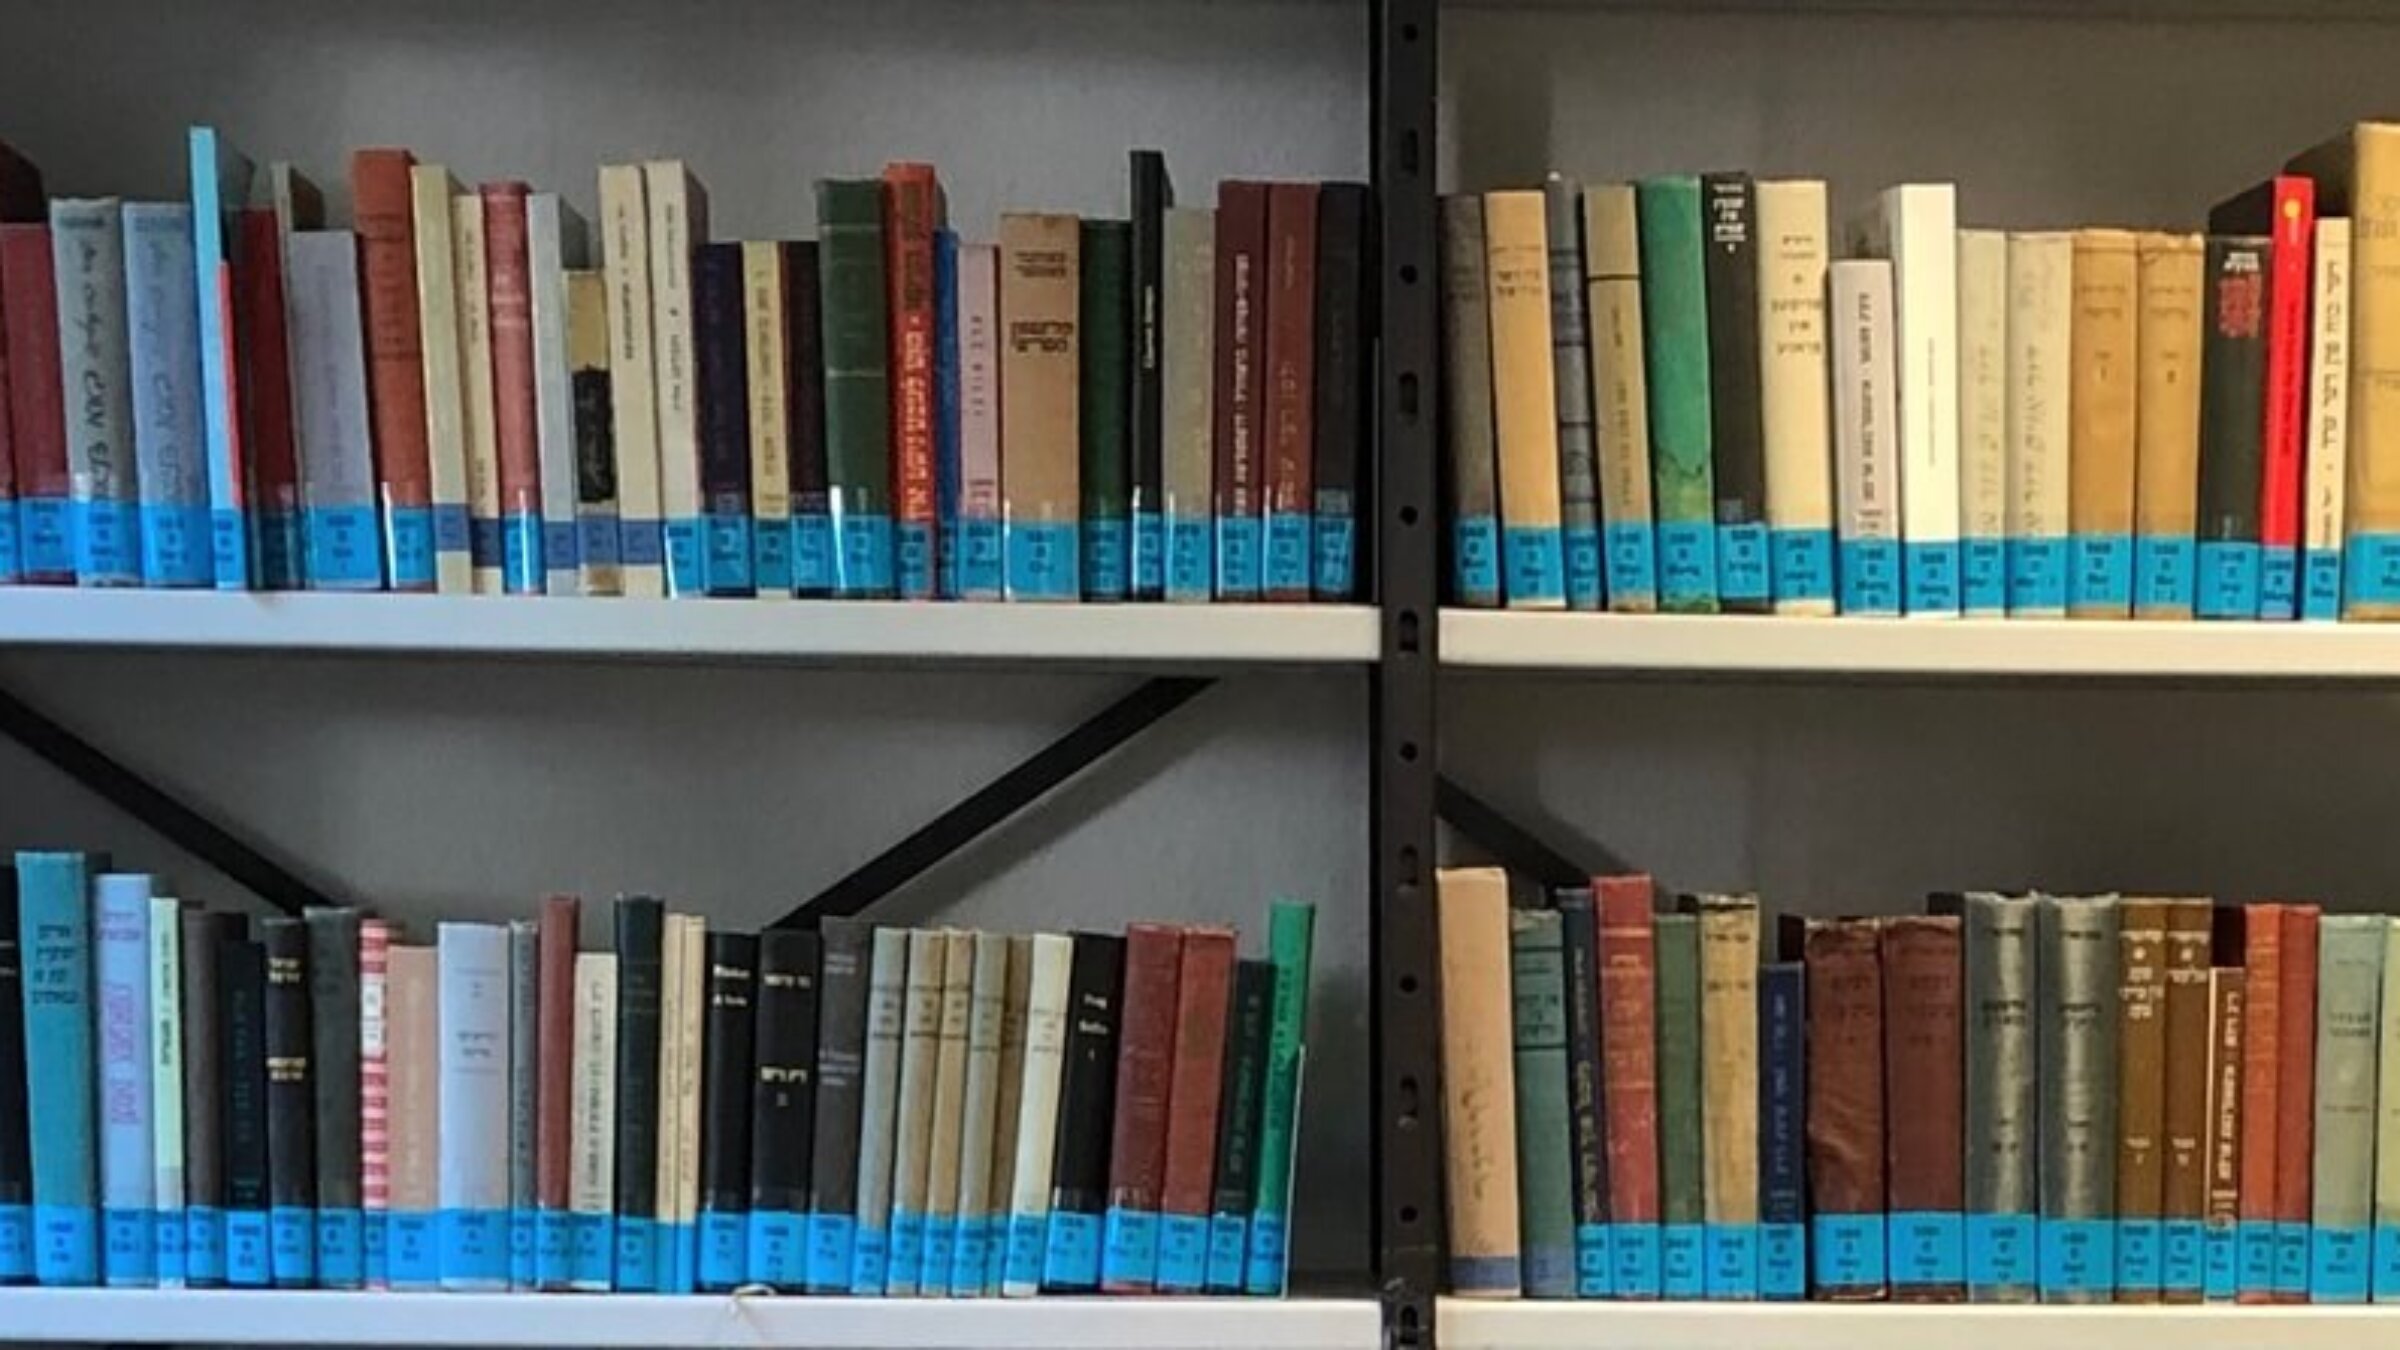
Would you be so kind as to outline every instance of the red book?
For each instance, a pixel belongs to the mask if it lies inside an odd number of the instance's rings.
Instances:
[[[1193,1292],[1202,1286],[1197,1278],[1188,1284],[1174,1277],[1179,1270],[1199,1275],[1205,1267],[1224,1062],[1236,956],[1236,935],[1226,927],[1193,927],[1184,932],[1175,1023],[1172,1077],[1160,1209],[1163,1217],[1160,1238],[1161,1292]]]
[[[15,495],[25,503],[20,512],[21,581],[69,586],[75,583],[67,516],[71,487],[66,446],[58,335],[58,312],[50,232],[44,224],[0,224],[0,304],[10,367],[6,407]]]
[[[1888,1210],[1893,1214],[1964,1212],[1964,1058],[1961,926],[1956,916],[1895,916],[1881,924],[1881,948],[1886,1114],[1885,1147]],[[1892,1281],[1895,1301],[1960,1301],[1966,1296],[1964,1283],[1921,1284]],[[1895,1255],[1903,1238],[1900,1224],[1894,1223]]]
[[[1269,223],[1269,186],[1261,182],[1225,181],[1219,188],[1216,244],[1215,351],[1213,426],[1214,512],[1217,530],[1216,597],[1234,600],[1258,599],[1262,582],[1262,433],[1266,287],[1264,275]]]
[[[1270,601],[1306,601],[1311,594],[1314,493],[1314,359],[1318,184],[1277,182],[1269,187],[1266,265],[1265,512],[1267,536],[1262,595]]]
[[[2279,1086],[2275,1118],[2276,1142],[2275,1218],[2278,1226],[2278,1276],[2293,1270],[2294,1255],[2285,1248],[2297,1239],[2299,1270],[2308,1268],[2307,1233],[2312,1217],[2315,1029],[2319,906],[2288,903],[2282,907],[2282,979],[2279,1012]],[[2275,1303],[2307,1302],[2306,1292],[2294,1292],[2290,1278],[2279,1278]]]
[[[242,439],[250,449],[251,497],[258,520],[261,585],[278,580],[288,586],[299,586],[298,523],[301,510],[282,260],[282,238],[273,208],[243,209],[235,275],[238,370],[242,385]]]
[[[579,945],[579,900],[571,895],[545,898],[537,934],[537,1019],[536,1202],[542,1227],[569,1222],[572,1142],[572,1079],[575,964]],[[570,1272],[545,1261],[537,1271],[541,1288],[568,1288]],[[553,1250],[546,1241],[538,1250]]]
[[[938,515],[934,421],[934,349],[933,238],[941,214],[940,193],[933,165],[895,162],[883,174],[889,322],[889,362],[892,440],[892,498],[895,514],[899,596],[907,600],[936,597]]]
[[[355,226],[359,242],[362,320],[366,337],[370,423],[384,516],[385,544],[395,590],[434,590],[429,459],[411,184],[414,156],[406,149],[358,150],[352,161]]]
[[[2245,1020],[2240,1118],[2243,1123],[2240,1154],[2239,1215],[2245,1229],[2254,1224],[2273,1225],[2277,1211],[2281,1022],[2283,951],[2283,905],[2251,904],[2244,911]],[[2249,1251],[2245,1239],[2242,1263],[2245,1272],[2237,1300],[2244,1303],[2272,1302],[2272,1293],[2249,1274],[2262,1264]],[[2271,1256],[2263,1264],[2271,1272]]]
[[[1806,920],[1786,915],[1785,956],[1798,944],[1805,961],[1805,1015],[1809,1061],[1805,1089],[1807,1173],[1812,1207],[1822,1216],[1881,1216],[1891,1200],[1888,1192],[1884,980],[1879,921],[1869,918]],[[1885,1281],[1872,1276],[1855,1284],[1812,1283],[1812,1297],[1835,1301],[1872,1301],[1884,1297]],[[1883,1261],[1861,1263],[1876,1273],[1888,1268]]]
[[[2312,178],[2281,174],[2213,207],[2207,220],[2211,233],[2261,235],[2270,237],[2267,285],[2266,363],[2259,494],[2259,526],[2262,551],[2261,618],[2290,619],[2297,616],[2297,572],[2301,533],[2304,429],[2309,356],[2315,192]]]
[[[1164,1180],[1183,933],[1172,925],[1136,923],[1127,927],[1113,1126],[1109,1158],[1109,1209],[1157,1214]],[[1112,1278],[1104,1270],[1103,1289],[1109,1292],[1150,1292],[1155,1286],[1155,1262],[1149,1272],[1119,1272]]]
[[[1656,1011],[1656,958],[1653,884],[1647,875],[1595,878],[1593,883],[1598,919],[1603,1096],[1610,1213],[1615,1224],[1657,1224],[1661,1217],[1657,1116]],[[1639,1296],[1656,1297],[1655,1289]]]
[[[504,537],[514,541],[540,529],[541,490],[534,368],[527,214],[528,186],[520,181],[485,184],[480,189],[485,220],[495,419]],[[506,569],[505,588],[509,594],[543,594],[545,583],[538,545],[507,548],[504,554],[516,563]]]

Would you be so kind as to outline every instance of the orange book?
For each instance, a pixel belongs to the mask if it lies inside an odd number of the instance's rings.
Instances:
[[[405,148],[360,149],[352,158],[352,184],[361,273],[360,299],[367,346],[367,368],[373,448],[385,520],[385,542],[395,590],[433,591],[430,477],[411,174],[416,160]]]
[[[2279,1077],[2275,1116],[2275,1185],[2276,1257],[2273,1301],[2281,1304],[2308,1302],[2315,1096],[2314,1066],[2319,907],[2289,903],[2281,909],[2281,987],[2278,1007]]]
[[[2253,1127],[2245,1132],[2240,1161],[2240,1263],[2237,1301],[2245,1303],[2273,1302],[2277,1165],[2280,1031],[2281,1027],[2282,905],[2253,903],[2244,910],[2245,1022],[2242,1079],[2241,1119]]]

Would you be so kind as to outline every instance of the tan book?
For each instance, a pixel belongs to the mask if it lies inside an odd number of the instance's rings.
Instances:
[[[676,1221],[680,1153],[678,1143],[682,1117],[679,1109],[682,1011],[688,996],[685,981],[686,916],[670,912],[662,918],[660,976],[660,1031],[658,1039],[658,1123],[654,1161],[654,1217],[659,1224],[670,1225]]]
[[[2222,1269],[2238,1267],[2236,1255],[2240,1214],[2242,1100],[2247,974],[2241,966],[2213,968],[2210,973],[2210,1034],[2207,1058],[2206,1220],[2209,1267]],[[2212,1301],[2221,1297],[2229,1301],[2233,1291],[2229,1281],[2222,1288],[2210,1290]]]
[[[702,1124],[705,1017],[707,1002],[706,919],[697,915],[683,915],[685,927],[681,984],[683,995],[678,1021],[662,1024],[662,1038],[671,1031],[678,1041],[674,1104],[676,1109],[674,1216],[680,1234],[695,1232],[698,1218]]]
[[[2084,229],[2074,234],[2070,398],[2070,524],[2069,615],[2080,618],[2123,618],[2131,614],[2132,543],[2137,459],[2138,265],[2135,235],[2121,229]]]
[[[411,194],[431,498],[437,514],[453,509],[463,515],[468,507],[469,485],[452,204],[462,189],[441,165],[419,164],[410,170]],[[446,594],[470,593],[475,585],[469,554],[461,549],[436,549],[437,591]]]
[[[575,270],[566,275],[567,335],[566,350],[570,381],[605,380],[610,366],[606,280],[597,270]],[[605,559],[593,557],[587,550],[580,559],[582,593],[589,596],[613,596],[623,594],[622,569],[613,554]],[[614,497],[586,497],[580,480],[576,486],[578,522],[587,510],[600,514],[610,528],[614,528],[617,503]],[[578,456],[584,453],[579,440]]]
[[[583,952],[575,955],[571,1076],[569,1205],[579,1224],[602,1224],[614,1213],[615,1115],[615,1075],[618,971],[616,955],[608,952]],[[573,1286],[580,1291],[608,1292],[612,1283],[605,1278],[593,1279],[579,1269]]]
[[[1497,868],[1451,868],[1437,873],[1437,895],[1443,1120],[1451,1293],[1466,1298],[1517,1298],[1521,1292],[1521,1271],[1508,888],[1505,873]]]
[[[1590,336],[1588,347],[1597,439],[1597,469],[1605,542],[1619,526],[1638,531],[1639,546],[1624,560],[1604,545],[1607,603],[1614,612],[1654,612],[1657,607],[1653,501],[1636,193],[1631,183],[1587,187],[1584,200],[1585,260]],[[1818,264],[1819,423],[1824,423],[1822,256]],[[1823,250],[1823,203],[1816,206],[1819,253]],[[1770,477],[1769,510],[1776,511],[1781,500]],[[1762,229],[1769,186],[1759,185]],[[1794,315],[1792,332],[1798,335],[1802,316]],[[1776,436],[1775,419],[1770,415],[1768,435]],[[1791,203],[1788,195],[1779,195],[1779,205]],[[1788,499],[1803,506],[1802,495]],[[1770,392],[1767,407],[1777,407]]]
[[[1834,612],[1833,532],[1834,510],[1827,313],[1830,245],[1826,184],[1821,180],[1781,180],[1756,183],[1759,284],[1759,334],[1768,516],[1773,535],[1775,611],[1782,614],[1826,615]]]
[[[970,1006],[965,1046],[964,1094],[962,1100],[954,1206],[960,1233],[987,1229],[993,1211],[992,1194],[1003,1044],[1005,1035],[1009,937],[981,932],[972,935]],[[953,1249],[955,1263],[948,1268],[947,1292],[954,1297],[968,1297],[980,1292],[980,1275],[971,1275],[966,1266],[967,1251],[963,1245]]]
[[[946,928],[938,1044],[931,1107],[931,1132],[925,1191],[926,1246],[922,1268],[926,1273],[919,1292],[928,1296],[945,1294],[958,1206],[970,1031],[974,1008],[974,981],[978,958],[976,933]]]
[[[1170,558],[1166,595],[1170,601],[1206,601],[1211,598],[1210,533],[1213,515],[1216,215],[1212,208],[1173,208],[1166,213],[1164,229],[1165,272],[1160,299],[1162,314],[1162,472]]]
[[[609,334],[611,415],[618,493],[623,591],[629,597],[657,597],[665,595],[655,372],[652,335],[649,218],[642,166],[629,164],[602,166],[599,177],[603,264],[608,293],[606,313]]]
[[[2316,620],[2340,618],[2348,461],[2348,405],[2350,396],[2352,240],[2351,222],[2344,217],[2320,217],[2315,225],[2307,418],[2303,435],[2304,456],[2302,618]]]
[[[2189,899],[2169,903],[2166,932],[2165,1056],[2166,1070],[2163,1140],[2165,1159],[2162,1211],[2167,1225],[2167,1282],[2161,1286],[2165,1302],[2194,1303],[2201,1299],[2202,1251],[2196,1246],[2186,1255],[2177,1248],[2201,1234],[2208,1209],[2208,1122],[2211,1015],[2210,981],[2212,906],[2207,900]]]
[[[1561,493],[1555,371],[1553,360],[1544,195],[1536,189],[1485,193],[1485,230],[1498,472],[1502,526],[1502,569],[1509,608],[1564,608],[1563,564],[1519,565],[1520,551],[1547,548],[1550,560],[1560,557]],[[1539,578],[1541,584],[1526,594],[1525,578]]]
[[[922,1232],[934,1135],[933,1105],[940,1058],[948,943],[942,930],[910,930],[897,1094],[892,1203],[892,1237],[886,1292],[894,1297],[917,1295],[922,1261]]]
[[[475,594],[504,593],[500,532],[501,501],[485,218],[480,195],[466,192],[452,198],[452,233],[462,417]]]
[[[2008,424],[2008,360],[2009,244],[2005,231],[1963,228],[1957,234],[1960,508],[1963,613],[1972,617],[2003,617],[2007,608]]]
[[[676,595],[701,595],[700,539],[702,508],[699,474],[699,402],[691,276],[694,253],[709,238],[707,194],[681,160],[659,160],[642,164],[648,230],[652,349],[655,377],[660,503],[666,534],[668,591]]]
[[[389,1210],[395,1215],[420,1216],[430,1222],[439,1212],[439,996],[437,952],[433,947],[395,944],[388,947],[387,994],[387,1061],[389,1092]],[[429,1279],[419,1284],[395,1279],[393,1288],[437,1288],[439,1279]]]
[[[2198,234],[2145,233],[2138,238],[2139,319],[2138,325],[2135,615],[2147,619],[2189,619],[2194,617],[2193,541],[2197,523],[2204,248]],[[2160,551],[2151,541],[2173,541],[2174,546]]]
[[[1704,1132],[1703,1204],[1706,1222],[1712,1226],[1754,1227],[1758,1220],[1758,1007],[1759,913],[1755,894],[1699,896],[1702,1080]],[[1712,1286],[1709,1297],[1743,1299],[1755,1294],[1740,1290],[1720,1291]]]
[[[2126,898],[2119,903],[2119,999],[2118,1120],[2116,1205],[2122,1243],[2160,1240],[2159,1223],[2163,1213],[2167,987],[2167,900]],[[2135,1285],[2120,1278],[2115,1299],[2121,1303],[2156,1303],[2161,1297],[2157,1284]]]
[[[1013,539],[1027,528],[1073,525],[1080,519],[1079,323],[1080,221],[1073,215],[1004,213],[1000,222],[1000,277],[1002,416],[1002,483],[1004,532]],[[1012,565],[1009,599],[1073,599],[1080,587],[1060,584],[1023,587],[1013,584],[1020,572]],[[1050,569],[1052,577],[1078,577],[1078,561],[1069,556]],[[1014,541],[1007,546],[1013,558],[1021,549]]]
[[[2009,348],[2007,368],[2008,500],[2012,617],[2061,617],[2066,613],[2069,552],[2073,275],[2073,235],[2064,232],[2012,233],[2009,244]]]
[[[1018,1126],[1023,1100],[1034,938],[1019,934],[1006,938],[1006,967],[993,1128],[992,1161],[986,1204],[997,1229],[1006,1227],[1015,1183]],[[982,1292],[990,1297],[1001,1293],[998,1283],[987,1281]]]
[[[748,391],[752,514],[761,532],[788,534],[790,512],[788,422],[785,400],[788,372],[784,333],[785,317],[782,245],[771,241],[743,242],[746,376]],[[762,600],[790,599],[790,588],[765,584],[763,576],[755,594]]]

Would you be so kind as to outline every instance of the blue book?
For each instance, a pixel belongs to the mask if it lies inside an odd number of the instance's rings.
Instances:
[[[198,351],[200,320],[193,259],[192,211],[185,203],[129,203],[124,207],[125,263],[135,448],[140,493],[139,528],[142,573],[153,587],[207,587],[214,581]]]
[[[1759,1296],[1767,1300],[1798,1300],[1806,1297],[1808,1270],[1806,1258],[1806,1071],[1805,966],[1798,961],[1766,964],[1759,972],[1759,1087],[1760,1197]]]
[[[940,229],[934,233],[934,429],[937,515],[937,594],[944,599],[958,599],[962,595],[961,563],[963,556],[961,489],[963,469],[961,431],[961,362],[959,292],[959,240],[954,230]]]
[[[235,371],[236,349],[231,306],[233,258],[238,240],[238,213],[250,199],[253,164],[223,141],[212,127],[193,126],[188,135],[195,293],[213,301],[197,324],[199,379],[211,530],[210,554],[216,588],[238,590],[252,587],[250,522],[247,507],[247,466],[242,458]]]
[[[142,1287],[156,1283],[154,1104],[151,1043],[149,926],[153,880],[149,875],[106,873],[93,880],[94,956],[101,1103],[99,1177],[103,1235],[103,1280],[112,1287]]]
[[[34,1276],[46,1285],[94,1285],[100,1280],[100,1227],[96,1208],[97,1184],[93,952],[88,878],[97,860],[78,853],[20,853],[17,858],[27,1061],[27,1101],[34,1213]]]

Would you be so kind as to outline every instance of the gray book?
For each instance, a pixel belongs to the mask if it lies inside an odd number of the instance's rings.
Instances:
[[[821,927],[822,955],[810,1193],[813,1214],[844,1217],[856,1212],[860,1169],[861,1070],[865,1043],[868,994],[868,968],[875,929],[854,919],[827,919]],[[851,1285],[846,1251],[840,1251],[841,1269],[811,1266],[807,1285],[809,1293],[846,1293]]]
[[[287,310],[290,315],[296,439],[302,517],[303,577],[312,590],[379,590],[383,583],[377,484],[369,422],[355,236],[348,231],[303,231],[288,240]]]
[[[539,940],[536,920],[512,920],[509,924],[510,967],[509,1148],[509,1186],[511,1222],[510,1288],[531,1289],[534,1285],[534,1216],[536,1208],[536,1136],[538,1115],[539,977]]]
[[[116,198],[55,200],[49,205],[58,311],[58,334],[73,509],[82,522],[75,534],[74,555],[78,584],[85,586],[140,586],[143,581],[139,550],[139,486],[134,438],[125,278],[122,203]]]
[[[854,1288],[864,1295],[884,1292],[893,1194],[895,1127],[909,952],[908,930],[888,928],[875,930],[868,982],[860,1098],[856,1184],[856,1232],[861,1251],[855,1266]],[[880,1249],[884,1261],[874,1259]]]
[[[2311,1302],[2362,1302],[2368,1293],[2368,1247],[2374,1216],[2374,1174],[2381,981],[2388,920],[2380,915],[2324,915],[2319,922],[2312,1214],[2318,1260]]]
[[[1164,224],[1165,275],[1161,291],[1163,352],[1162,465],[1168,545],[1167,599],[1205,602],[1211,597],[1213,490],[1215,266],[1216,213],[1210,208],[1175,208],[1166,212]]]
[[[153,587],[203,587],[213,582],[206,451],[203,426],[199,345],[199,313],[192,207],[179,203],[128,203],[124,208],[126,294],[134,454],[141,498],[141,557],[145,583]]]
[[[1963,962],[1966,985],[1965,1109],[1966,1123],[1965,1194],[1968,1213],[2032,1218],[2038,1214],[2038,1061],[2034,1004],[2039,988],[2036,905],[2032,898],[1973,892],[1963,900]],[[2031,1302],[2038,1296],[2035,1282],[1970,1284],[1969,1297],[1978,1302]]]
[[[361,1039],[360,912],[348,907],[312,906],[306,910],[313,1031],[311,1077],[313,1091],[316,1191],[321,1240],[330,1226],[342,1222],[352,1226],[353,1242],[340,1245],[320,1240],[319,1284],[328,1288],[361,1288],[364,1268],[339,1269],[327,1258],[337,1250],[357,1251],[356,1235],[362,1201],[361,1152]]]
[[[1577,1282],[1574,1172],[1570,1150],[1565,973],[1560,916],[1553,910],[1511,910],[1510,965],[1520,1203],[1519,1220],[1525,1294],[1535,1298],[1575,1298]]]
[[[1483,203],[1479,194],[1445,196],[1440,203],[1439,241],[1441,277],[1440,318],[1444,368],[1442,431],[1452,512],[1452,604],[1494,608],[1500,604],[1497,457]]]
[[[885,1292],[895,1298],[916,1295],[921,1274],[934,1124],[935,1083],[941,1048],[947,949],[946,935],[942,930],[920,929],[907,932],[908,951],[895,1107],[890,1261]]]
[[[1580,184],[1552,175],[1543,185],[1548,253],[1552,344],[1560,462],[1561,506],[1568,608],[1597,611],[1602,603],[1602,563],[1597,482],[1595,421],[1589,360]]]
[[[2041,1211],[2045,1224],[2091,1224],[2060,1229],[2074,1258],[2060,1264],[2076,1277],[2057,1282],[2044,1279],[2043,1302],[2104,1303],[2113,1301],[2114,1255],[2111,1231],[2116,1190],[2117,1120],[2116,1068],[2119,1021],[2119,918],[2115,896],[2039,898],[2039,984],[2038,1030]],[[2046,1256],[2045,1276],[2054,1265]]]

